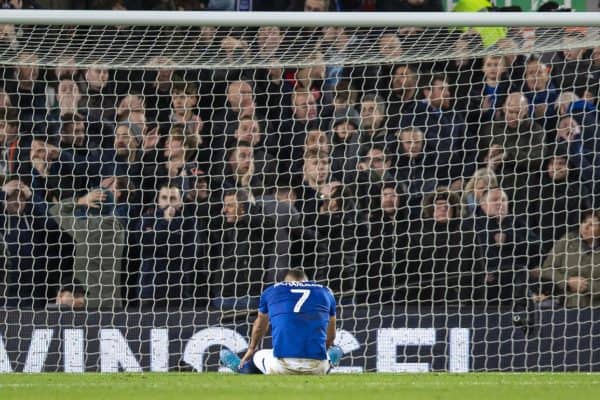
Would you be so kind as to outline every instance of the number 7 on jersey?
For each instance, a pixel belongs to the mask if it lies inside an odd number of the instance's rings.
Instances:
[[[299,313],[303,304],[305,303],[308,298],[310,294],[310,290],[308,289],[290,289],[291,294],[292,293],[299,293],[302,295],[301,296],[295,305],[293,311],[295,313]]]

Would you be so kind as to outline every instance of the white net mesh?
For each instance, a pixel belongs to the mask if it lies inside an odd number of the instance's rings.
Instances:
[[[263,287],[279,280],[289,267],[301,267],[333,290],[340,305],[338,341],[346,353],[340,371],[596,370],[600,367],[593,343],[599,332],[595,309],[599,301],[600,220],[594,213],[599,168],[597,118],[600,59],[599,35],[597,28],[477,28],[466,31],[447,28],[251,28],[4,25],[0,31],[0,134],[2,187],[0,301],[0,371],[119,371],[216,370],[218,345],[241,351]]]
[[[35,61],[48,66],[75,64],[79,67],[100,66],[125,69],[146,68],[164,68],[166,60],[181,69],[259,68],[267,66],[289,67],[321,64],[322,60],[314,57],[315,50],[320,49],[328,63],[348,66],[397,62],[416,62],[451,59],[461,56],[481,57],[487,54],[506,54],[535,51],[540,53],[560,50],[566,47],[589,48],[595,46],[600,39],[600,30],[595,27],[580,28],[583,33],[576,41],[565,44],[564,28],[538,28],[537,36],[532,28],[478,28],[484,35],[492,33],[492,38],[484,38],[485,43],[509,32],[514,41],[495,47],[484,47],[476,42],[467,42],[465,47],[455,48],[456,39],[465,30],[460,28],[322,27],[309,28],[287,27],[250,27],[246,28],[208,27],[130,26],[47,26],[5,25],[0,49],[1,63],[8,65],[28,63],[19,57],[22,51],[37,53],[40,58]]]

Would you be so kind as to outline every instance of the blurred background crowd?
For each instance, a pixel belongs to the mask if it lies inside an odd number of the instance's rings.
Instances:
[[[600,189],[600,134],[598,126],[600,48],[578,48],[587,31],[580,29],[555,31],[565,51],[539,53],[530,49],[540,31],[508,28],[499,34],[474,30],[443,33],[448,45],[462,56],[478,49],[499,49],[482,58],[463,56],[444,61],[345,66],[334,60],[357,40],[360,31],[326,27],[309,31],[312,66],[214,69],[180,69],[167,58],[153,60],[159,69],[108,69],[95,66],[80,68],[68,59],[61,67],[43,67],[43,52],[20,51],[17,63],[0,68],[0,254],[0,303],[6,307],[205,307],[228,309],[254,307],[264,286],[276,281],[288,267],[303,267],[314,280],[327,283],[346,303],[440,305],[587,307],[600,303],[600,216],[596,199]],[[207,46],[216,46],[226,58],[237,59],[253,45],[267,60],[282,53],[287,33],[276,27],[263,27],[238,34],[209,27],[198,32]],[[424,33],[419,29],[380,29],[377,40],[382,56],[393,59]],[[299,10],[356,9],[377,2],[306,0],[292,7]],[[0,32],[0,46],[16,48],[29,39],[26,28],[4,25]],[[146,9],[205,8],[218,2],[160,1],[142,3]],[[138,9],[142,1],[87,2],[101,8]],[[440,5],[435,2],[407,1],[397,6],[436,10]],[[253,2],[271,9],[288,9],[288,2]],[[17,8],[37,3],[12,0],[4,3]],[[508,48],[520,55],[498,55]]]

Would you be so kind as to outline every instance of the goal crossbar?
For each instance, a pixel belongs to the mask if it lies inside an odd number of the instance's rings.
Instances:
[[[515,12],[490,13],[482,12],[473,13],[425,12],[350,12],[346,13],[326,12],[303,13],[285,12],[201,12],[188,11],[174,12],[150,11],[102,11],[70,10],[3,10],[0,14],[0,24],[60,25],[64,24],[93,25],[116,25],[125,24],[133,26],[209,26],[252,27],[268,25],[292,27],[348,26],[361,27],[382,26],[395,27],[411,27],[415,26],[430,27],[491,26],[512,26],[516,27],[533,26],[557,27],[600,26],[600,12],[557,13],[547,12],[535,13],[527,12],[523,13]]]

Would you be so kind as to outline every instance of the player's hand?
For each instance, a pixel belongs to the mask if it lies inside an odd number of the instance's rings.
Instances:
[[[252,348],[248,348],[248,349],[240,361],[240,368],[244,366],[252,357],[255,351],[256,350]]]
[[[91,208],[100,208],[102,202],[106,200],[106,195],[101,189],[96,189],[89,192],[85,195],[81,197],[77,200],[77,205],[84,206]]]
[[[550,298],[550,296],[545,294],[535,294],[530,298],[536,303],[540,303]]]
[[[32,197],[33,194],[31,190],[27,185],[20,181],[19,182],[19,189],[23,199],[28,200]]]
[[[495,170],[503,161],[505,157],[505,153],[503,148],[499,145],[492,145],[489,150],[485,160],[489,169]]]
[[[165,220],[170,221],[174,218],[177,213],[177,209],[176,208],[172,206],[168,206],[164,211],[164,218]]]
[[[585,293],[588,289],[588,283],[587,279],[578,276],[574,276],[569,278],[568,277],[567,284],[571,292],[576,293]]]
[[[34,169],[42,176],[48,176],[49,172],[49,167],[48,163],[44,160],[36,158],[37,159],[32,159],[31,164]]]
[[[496,233],[494,236],[495,243],[501,245],[505,243],[507,239],[507,235],[504,233],[498,232],[500,233]]]
[[[2,191],[5,192],[6,196],[10,196],[14,194],[17,190],[19,190],[21,183],[19,180],[11,180],[2,186]]]
[[[179,176],[185,163],[184,160],[178,159],[169,159],[166,163],[166,167],[168,174],[168,176],[173,178]]]
[[[117,108],[117,115],[120,116],[131,113],[131,112],[136,111],[144,110],[143,100],[139,96],[135,95],[128,95],[120,102]]]
[[[334,190],[339,186],[341,186],[341,182],[337,181],[333,181],[331,182],[326,184],[321,187],[320,192],[321,196],[322,194],[322,198],[326,198],[329,199]]]

